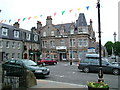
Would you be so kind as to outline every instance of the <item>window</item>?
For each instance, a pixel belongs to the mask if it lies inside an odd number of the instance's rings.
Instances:
[[[34,41],[38,41],[38,35],[34,35]]]
[[[6,28],[2,28],[2,34],[3,36],[7,36],[8,34],[8,29]]]
[[[60,45],[63,46],[64,46],[64,40],[60,40]]]
[[[60,35],[63,35],[64,31],[65,30],[60,30]]]
[[[30,33],[26,33],[26,40],[30,40]]]
[[[20,53],[18,53],[18,58],[20,58]]]
[[[82,29],[83,28],[78,28],[78,34],[79,34],[83,32]]]
[[[46,37],[46,32],[43,32],[43,36]]]
[[[9,59],[9,53],[6,53],[5,57],[6,55],[6,59]]]
[[[75,47],[75,43],[76,43],[75,39],[70,39],[70,45],[71,47]]]
[[[50,41],[50,46],[53,47],[55,46],[54,41]]]
[[[42,45],[45,49],[47,46],[47,41],[43,41],[42,44]]]
[[[51,31],[51,36],[54,36],[54,31]]]
[[[70,51],[70,58],[71,58],[75,59],[76,55],[76,51]]]
[[[18,49],[20,49],[20,43],[18,43]]]
[[[98,65],[99,63],[97,59],[88,59],[90,60],[90,64],[94,65]]]
[[[3,46],[3,40],[0,40],[0,48],[4,47]]]
[[[15,38],[19,38],[19,31],[14,31],[14,36]]]
[[[84,39],[83,42],[83,46],[87,46],[87,39]]]
[[[79,45],[77,46],[82,46],[82,39],[79,39]]]
[[[84,59],[83,61],[82,59],[80,63],[89,63],[89,60],[88,59]]]
[[[74,34],[74,29],[71,29],[70,32],[70,34]]]
[[[15,53],[12,53],[12,58],[15,58]]]
[[[6,48],[9,48],[9,41],[7,41],[6,44]]]
[[[15,48],[15,42],[12,43],[12,48]]]

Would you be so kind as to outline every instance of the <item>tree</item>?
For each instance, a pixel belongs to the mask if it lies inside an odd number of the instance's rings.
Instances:
[[[113,43],[110,41],[109,41],[103,46],[105,46],[108,53],[108,55],[112,55],[112,53]]]
[[[113,49],[115,54],[120,56],[120,42],[118,41],[113,44]]]

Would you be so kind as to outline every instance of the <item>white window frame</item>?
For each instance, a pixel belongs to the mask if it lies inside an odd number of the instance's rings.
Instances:
[[[71,47],[75,47],[76,41],[75,37],[74,39],[70,39],[70,45]]]
[[[74,34],[74,29],[71,29],[70,32],[70,34]]]
[[[30,40],[30,38],[31,34],[30,33],[26,33],[26,40]]]
[[[54,31],[51,31],[51,36],[55,36]]]
[[[15,38],[19,38],[20,32],[16,30],[14,30],[14,36]]]
[[[2,35],[4,36],[8,36],[8,29],[6,28],[2,28]]]
[[[38,35],[34,35],[34,41],[38,41]]]
[[[43,37],[46,37],[46,32],[43,32]]]

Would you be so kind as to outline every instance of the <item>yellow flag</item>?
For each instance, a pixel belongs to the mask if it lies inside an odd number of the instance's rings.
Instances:
[[[76,9],[80,12],[80,10],[81,8]]]
[[[37,17],[38,16],[34,16],[35,20]]]

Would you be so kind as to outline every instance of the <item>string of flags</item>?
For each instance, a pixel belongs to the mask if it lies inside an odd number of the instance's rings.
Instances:
[[[37,19],[39,17],[43,17],[45,15],[40,14],[42,15],[30,17],[24,17],[22,18],[23,19],[19,18],[15,21],[19,22],[21,21],[30,20],[32,18]],[[0,23],[4,23],[8,21],[10,23],[12,22],[10,21],[14,21],[10,19],[8,20],[0,20]],[[62,10],[61,13],[61,15],[64,15],[66,12],[66,10]],[[89,10],[90,8],[90,6],[86,6],[86,10]],[[69,13],[72,13],[73,11],[73,9],[71,9],[70,8]],[[77,8],[77,11],[80,12],[81,8]],[[58,14],[55,12],[52,14],[55,16]],[[1,9],[0,11],[1,13]],[[101,7],[102,7],[102,6],[101,5]],[[75,15],[76,17],[76,14]]]

